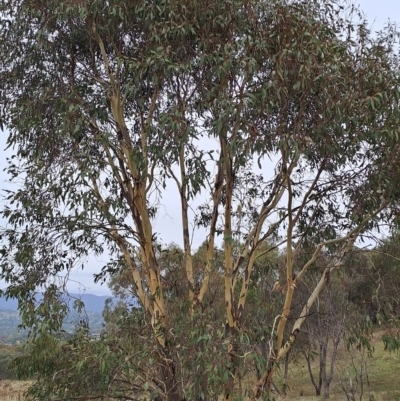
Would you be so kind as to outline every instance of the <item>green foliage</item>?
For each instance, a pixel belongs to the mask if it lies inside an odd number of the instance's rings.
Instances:
[[[22,347],[20,346],[0,345],[0,380],[11,379],[15,379],[16,377],[15,373],[11,367],[12,361],[22,352]]]
[[[2,215],[8,222],[1,234],[1,278],[8,283],[5,295],[18,298],[23,326],[31,331],[25,352],[15,363],[21,375],[38,377],[29,393],[36,399],[95,397],[129,398],[145,392],[167,399],[215,397],[225,391],[230,400],[236,381],[254,363],[265,372],[272,366],[271,355],[285,349],[281,343],[271,350],[275,338],[291,338],[286,324],[291,308],[291,290],[301,281],[320,255],[326,256],[330,273],[342,266],[357,237],[395,219],[399,200],[399,65],[394,50],[399,33],[391,25],[374,39],[354,8],[346,17],[337,1],[164,0],[158,1],[4,0],[0,7],[0,78],[2,83],[0,121],[10,133],[6,145],[14,150],[7,169],[12,180],[21,182],[17,189],[8,191]],[[114,310],[108,304],[104,314],[107,322],[102,341],[91,341],[85,319],[71,338],[63,336],[62,326],[69,310],[62,297],[70,271],[78,266],[84,268],[89,255],[106,255],[110,262],[96,272],[95,280],[111,281],[117,294],[139,298],[141,306],[129,308],[123,300]],[[156,223],[160,206],[174,184],[181,201],[183,252],[175,245],[163,250],[157,238]],[[192,252],[188,227],[207,229],[204,245]],[[286,302],[276,294],[261,296],[278,279],[286,280]],[[298,271],[294,272],[291,254],[306,249]],[[272,250],[286,244],[286,260]],[[277,315],[280,333],[271,333]],[[37,304],[35,295],[43,290],[44,299]],[[262,174],[254,174],[255,163],[263,168]],[[268,158],[275,166],[265,171]],[[223,249],[216,249],[215,241],[221,241]]]
[[[399,352],[400,348],[400,339],[399,335],[395,336],[387,334],[386,334],[382,336],[382,340],[384,344],[384,348],[390,352]]]
[[[354,306],[359,316],[357,323],[354,327],[358,327],[359,332],[370,333],[372,328],[375,325],[389,329],[382,339],[387,350],[394,351],[398,345],[398,338],[397,333],[399,325],[400,312],[398,295],[399,281],[399,260],[398,235],[394,234],[383,240],[374,249],[366,251],[361,250],[355,251],[351,260],[349,260],[349,264],[352,268],[346,287],[349,299]]]

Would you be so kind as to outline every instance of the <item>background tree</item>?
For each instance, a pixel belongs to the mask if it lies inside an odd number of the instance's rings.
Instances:
[[[388,237],[380,241],[377,246],[372,249],[358,249],[349,262],[352,266],[346,286],[349,295],[349,299],[355,307],[358,314],[365,322],[379,326],[385,330],[383,340],[387,349],[393,351],[399,348],[399,279],[399,260],[398,235],[394,232]]]
[[[22,178],[21,186],[10,194],[2,215],[9,222],[2,235],[2,276],[9,284],[5,294],[19,298],[23,324],[32,330],[25,360],[40,379],[32,391],[41,399],[114,396],[123,397],[152,385],[154,396],[170,400],[203,396],[200,389],[223,393],[227,401],[239,393],[236,379],[245,356],[238,345],[246,336],[245,311],[259,248],[269,242],[271,249],[284,244],[286,251],[284,296],[275,329],[268,341],[269,352],[260,378],[247,393],[252,400],[269,389],[276,364],[286,357],[315,301],[333,273],[339,269],[359,236],[383,222],[389,222],[397,209],[398,185],[398,67],[393,48],[398,34],[391,26],[374,40],[354,10],[342,15],[340,3],[333,1],[173,1],[90,1],[6,0],[1,4],[0,77],[3,84],[1,120],[9,131],[8,146],[16,150],[8,168],[11,178]],[[125,357],[119,341],[92,345],[79,330],[75,344],[55,338],[68,311],[61,299],[63,290],[55,280],[92,254],[109,254],[115,259],[100,272],[98,278],[113,274],[121,266],[130,271],[134,292],[142,307],[140,318],[146,328]],[[167,275],[157,243],[156,220],[159,201],[175,188],[181,200],[183,259],[180,270]],[[332,257],[291,328],[288,320],[297,288],[323,250]],[[205,260],[200,272],[196,269],[190,235],[190,205],[205,199],[196,220],[205,230]],[[223,289],[218,292],[219,302],[206,304],[215,268],[223,272]],[[207,327],[207,320],[216,305],[225,305],[225,329]],[[294,258],[304,244],[313,244],[311,257],[295,271]],[[83,353],[105,356],[104,370],[93,369],[99,362],[89,357],[79,364],[81,341]],[[173,331],[183,327],[193,344],[183,350]],[[181,294],[174,293],[172,276],[187,286],[185,301],[180,308]],[[269,173],[252,180],[248,170],[256,163]],[[99,376],[73,380],[82,365]],[[215,247],[222,242],[223,265],[215,267]],[[207,366],[198,386],[192,383],[198,366]],[[34,294],[39,288],[45,292],[44,301],[37,307]],[[71,360],[59,366],[57,356],[71,351]],[[126,360],[126,371],[129,381],[115,366]],[[133,350],[140,349],[145,365],[139,363]],[[192,351],[201,340],[206,352]],[[266,159],[274,160],[275,167],[266,169]],[[43,348],[56,353],[41,357]],[[180,316],[188,323],[177,326]]]
[[[348,299],[347,293],[344,289],[343,282],[343,276],[338,278],[332,278],[332,282],[324,290],[315,304],[315,308],[306,322],[307,348],[303,349],[304,356],[307,362],[307,368],[317,396],[323,395],[324,399],[329,398],[330,393],[329,389],[335,372],[335,365],[338,354],[339,347],[343,342],[348,325],[353,323],[352,309]],[[314,374],[312,367],[312,362],[315,358],[319,361],[317,374]]]

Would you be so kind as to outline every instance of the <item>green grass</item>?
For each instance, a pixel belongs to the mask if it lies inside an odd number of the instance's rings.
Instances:
[[[372,358],[366,357],[362,358],[360,353],[354,350],[350,352],[342,346],[339,351],[335,372],[330,388],[330,399],[333,401],[346,400],[346,396],[340,385],[338,377],[340,375],[344,383],[349,386],[351,375],[353,386],[355,382],[355,369],[359,370],[361,362],[364,361],[369,380],[369,387],[365,375],[364,378],[364,388],[362,400],[373,401],[400,401],[400,353],[391,353],[385,351],[382,341],[382,332],[377,332],[374,336],[372,343],[374,347],[374,352]],[[292,400],[297,399],[308,401],[320,400],[321,397],[315,397],[315,390],[311,382],[307,368],[306,362],[303,358],[292,364],[289,370],[288,384],[290,389],[286,399]],[[313,371],[317,373],[318,356],[314,362]],[[354,398],[358,401],[361,399],[359,391]],[[276,383],[278,384],[280,380],[277,376]],[[278,400],[282,398],[277,397]]]

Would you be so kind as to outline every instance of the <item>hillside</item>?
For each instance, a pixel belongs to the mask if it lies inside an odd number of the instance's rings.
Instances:
[[[104,307],[104,304],[107,299],[111,297],[107,296],[100,296],[92,294],[68,294],[69,301],[69,305],[71,308],[75,299],[80,299],[85,305],[86,310],[88,311],[101,313]],[[0,310],[18,310],[18,301],[14,299],[6,299],[0,296]]]
[[[7,309],[0,309],[0,343],[7,344],[17,344],[27,339],[27,331],[19,329],[18,327],[21,322],[21,319],[17,310]],[[88,321],[91,333],[96,334],[102,330],[104,321],[101,312],[93,311],[88,311],[80,316],[74,315],[72,312],[66,319],[63,328],[66,332],[71,333],[74,331],[78,321],[83,318]]]
[[[87,319],[90,329],[92,333],[98,333],[102,330],[104,321],[102,315],[105,301],[110,297],[106,296],[99,296],[92,294],[69,294],[69,301],[68,303],[71,310],[70,314],[66,319],[63,328],[66,332],[73,332],[79,319]],[[18,302],[14,299],[5,299],[4,297],[0,297],[0,343],[13,344],[26,340],[27,332],[24,330],[20,330],[18,327],[21,322],[18,310]],[[85,305],[85,312],[79,316],[72,309],[73,303],[75,299],[80,299]]]

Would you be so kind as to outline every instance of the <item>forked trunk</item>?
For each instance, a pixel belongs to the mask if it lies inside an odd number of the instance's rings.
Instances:
[[[325,382],[324,385],[324,394],[323,398],[324,400],[329,399],[329,392],[330,382]]]

